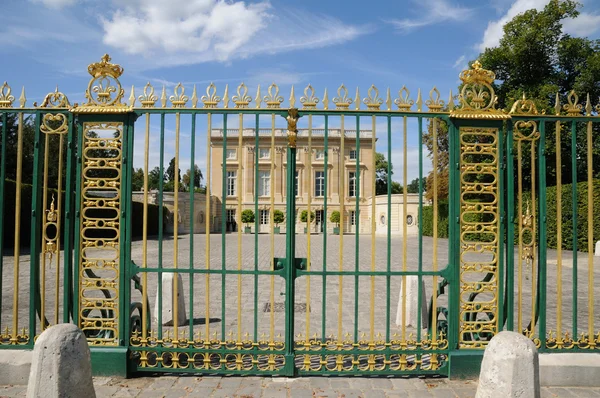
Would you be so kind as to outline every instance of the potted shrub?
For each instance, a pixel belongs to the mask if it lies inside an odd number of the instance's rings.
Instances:
[[[332,212],[329,220],[337,225],[333,228],[333,234],[338,235],[339,235],[340,231],[339,225],[340,221],[340,212],[336,210]]]
[[[300,221],[304,223],[306,223],[306,225],[304,228],[304,233],[306,234],[308,230],[309,224],[310,224],[314,221],[315,217],[315,213],[312,211],[311,210],[310,219],[310,223],[308,220],[308,212],[307,210],[303,210],[301,213],[300,217]]]
[[[285,217],[284,213],[280,210],[275,210],[273,214],[273,221],[275,225],[274,229],[274,233],[276,234],[280,234],[280,229],[279,224],[284,222],[285,221]]]
[[[251,233],[251,228],[249,224],[254,222],[255,220],[255,216],[254,212],[250,209],[247,209],[242,212],[241,217],[241,222],[245,224],[244,232],[248,234]]]

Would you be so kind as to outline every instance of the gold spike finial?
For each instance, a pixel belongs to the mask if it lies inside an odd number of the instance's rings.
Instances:
[[[19,99],[20,107],[23,108],[25,107],[26,102],[25,89],[23,85],[21,95]]]
[[[587,93],[586,104],[585,108],[586,112],[586,116],[591,116],[591,111],[592,113],[593,108],[591,104],[590,95],[591,94]]]
[[[166,107],[167,99],[166,92],[166,88],[164,84],[163,87],[161,97],[161,102],[162,108],[164,108]]]
[[[131,90],[130,96],[129,99],[129,105],[130,107],[134,107],[136,99],[135,96],[135,92],[134,85],[132,85]]]
[[[453,96],[452,89],[450,89],[450,92],[448,102],[448,107],[449,111],[455,110],[454,109],[455,105],[453,100]]]
[[[423,103],[422,99],[421,90],[420,88],[418,89],[417,102],[416,100],[417,110],[418,112],[422,112],[422,107]]]
[[[560,101],[559,93],[557,91],[555,99],[555,104],[554,109],[555,107],[555,113],[556,115],[560,115],[561,106]]]
[[[224,107],[227,108],[229,107],[229,102],[228,89],[228,85],[227,83],[225,89],[224,93],[223,98]]]
[[[329,103],[328,94],[327,88],[325,88],[325,90],[323,99],[322,103],[323,101],[324,108],[325,110],[329,109],[328,106]]]
[[[355,110],[359,110],[360,108],[360,102],[359,87],[357,87],[356,90],[356,94],[354,102],[355,104]]]
[[[262,100],[260,92],[260,83],[257,87],[257,92],[255,100],[257,110],[259,108],[260,108]]]
[[[192,104],[192,108],[197,108],[198,100],[196,84],[194,84],[193,89],[192,97],[191,98]]]
[[[390,89],[388,86],[386,96],[386,102],[387,110],[390,111],[392,106],[392,102]]]
[[[294,87],[292,84],[290,98],[289,97],[289,102],[290,108],[294,108],[295,106],[295,98]]]

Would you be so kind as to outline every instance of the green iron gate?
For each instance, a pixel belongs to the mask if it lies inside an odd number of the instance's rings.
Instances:
[[[363,100],[340,85],[331,101],[326,90],[320,99],[309,84],[297,102],[293,87],[286,107],[275,83],[252,98],[243,82],[231,96],[227,86],[221,97],[212,83],[199,98],[195,86],[190,97],[179,84],[170,97],[147,84],[137,99],[133,87],[127,103],[119,79],[124,70],[107,56],[88,67],[91,77],[84,104],[72,106],[58,90],[33,109],[12,106],[14,100],[6,83],[1,91],[2,133],[2,198],[9,192],[7,141],[16,136],[15,202],[4,206],[0,235],[4,253],[7,212],[16,211],[13,257],[0,263],[1,276],[14,279],[11,312],[2,304],[0,347],[33,346],[33,338],[51,324],[73,321],[87,334],[96,371],[105,373],[170,372],[283,375],[336,374],[385,375],[428,374],[456,375],[476,369],[488,340],[502,329],[522,330],[543,350],[595,348],[597,341],[593,322],[594,286],[588,286],[588,332],[578,336],[577,315],[573,315],[572,334],[563,332],[562,305],[558,305],[556,323],[547,313],[549,263],[546,248],[546,179],[546,121],[559,132],[566,123],[575,131],[582,122],[587,130],[588,186],[593,186],[591,135],[594,120],[588,100],[585,117],[573,93],[562,116],[558,99],[556,117],[542,116],[527,99],[517,101],[509,113],[495,109],[494,74],[477,63],[460,75],[464,84],[458,97],[443,101],[435,87],[424,102],[420,90],[414,102],[405,86],[394,100],[388,88],[384,99],[373,85]],[[23,138],[30,127],[34,136],[31,230],[31,254],[28,268],[20,264],[23,185]],[[392,143],[401,150],[402,194],[392,194]],[[50,153],[55,138],[59,143],[57,192],[48,184]],[[588,281],[593,284],[593,207],[588,205]],[[418,185],[415,193],[408,193],[409,153],[413,148],[418,158]],[[29,316],[21,314],[23,288],[18,281],[28,271]],[[559,245],[556,297],[562,302],[562,249]],[[562,143],[556,139],[556,162],[560,166]],[[558,230],[562,224],[561,205],[556,206]],[[33,127],[27,124],[26,114],[34,115]],[[574,266],[574,286],[581,277]],[[13,260],[12,271],[1,265]],[[572,143],[573,163],[578,150]]]

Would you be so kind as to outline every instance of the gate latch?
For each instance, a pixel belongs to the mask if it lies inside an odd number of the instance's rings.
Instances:
[[[294,265],[297,270],[306,270],[307,266],[307,259],[305,258],[295,258],[294,261]],[[287,259],[285,258],[274,258],[274,270],[282,270],[284,269],[286,264],[287,264]]]

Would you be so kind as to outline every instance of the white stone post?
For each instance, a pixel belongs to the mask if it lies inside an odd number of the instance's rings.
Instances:
[[[173,326],[174,318],[175,301],[177,301],[178,317],[178,327],[187,324],[187,320],[185,302],[185,297],[183,287],[183,281],[181,275],[177,273],[177,292],[175,292],[174,279],[174,273],[168,272],[162,274],[162,321],[164,326]],[[158,322],[158,316],[160,309],[158,300],[159,294],[157,285],[156,303],[155,301],[154,318],[155,322]],[[175,300],[175,293],[177,296],[177,300]]]
[[[428,316],[426,295],[424,281],[421,279],[421,308],[418,308],[419,286],[418,276],[411,275],[413,276],[406,276],[406,305],[405,326],[417,327],[419,312],[421,316],[421,328],[426,329],[428,326]],[[403,303],[403,293],[402,278],[400,280],[401,285],[397,309],[396,320],[396,326],[402,326],[402,321],[404,308]]]
[[[600,241],[597,241],[595,245],[595,256],[600,256]]]
[[[531,340],[519,333],[508,331],[504,331],[493,337],[485,350],[481,368],[476,398],[492,398],[501,397],[508,398],[527,397],[540,398],[539,362],[537,349]]]
[[[96,398],[92,377],[90,351],[84,333],[73,324],[59,324],[46,329],[39,337],[35,343],[27,391],[27,398],[33,398],[46,397],[77,398],[81,397]]]

